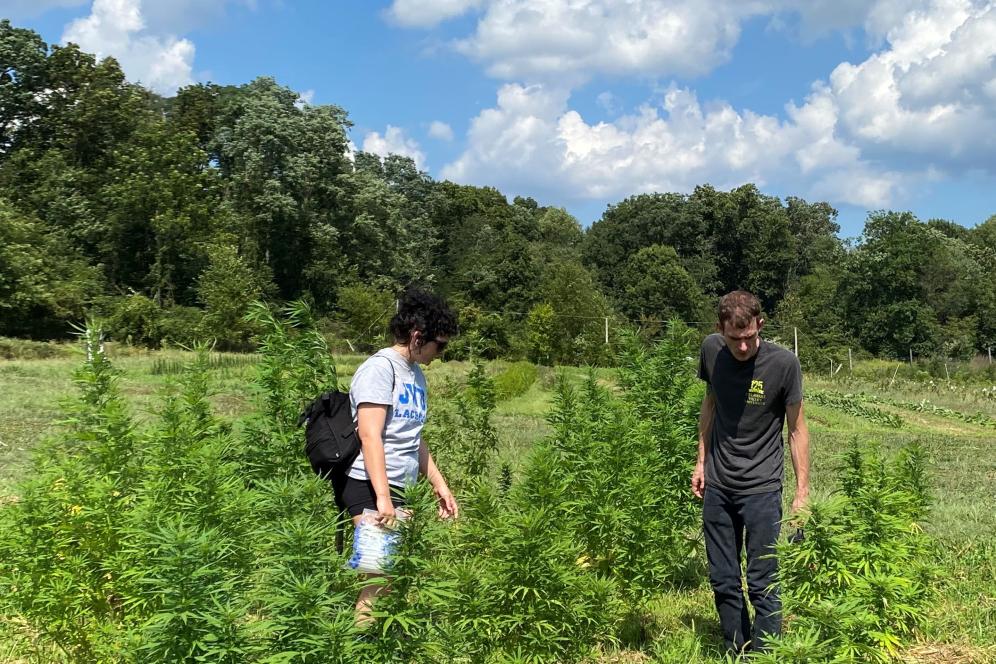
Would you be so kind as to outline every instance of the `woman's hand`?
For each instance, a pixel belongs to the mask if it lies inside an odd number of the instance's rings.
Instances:
[[[388,528],[394,527],[397,514],[390,496],[378,496],[376,503],[378,514],[379,524]]]
[[[433,490],[438,502],[439,510],[439,517],[444,519],[451,518],[456,518],[458,515],[458,505],[454,497],[447,486],[444,482],[439,482],[433,486]]]

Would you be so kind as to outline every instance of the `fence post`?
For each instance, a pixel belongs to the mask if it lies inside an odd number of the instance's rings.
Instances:
[[[911,347],[909,350],[909,358],[910,364],[912,367],[913,363],[913,352]]]
[[[608,345],[609,343],[609,318],[605,316],[604,322],[605,344]]]
[[[989,347],[988,348],[988,358],[990,366],[993,362],[992,357],[992,350],[991,346]]]
[[[848,349],[849,369],[849,373],[853,373],[853,367],[852,352],[851,348]]]

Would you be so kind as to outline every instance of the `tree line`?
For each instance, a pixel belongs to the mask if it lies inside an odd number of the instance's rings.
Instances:
[[[612,353],[604,338],[607,318],[613,331],[631,326],[653,336],[666,318],[711,321],[716,296],[740,287],[758,294],[771,321],[799,328],[807,348],[854,347],[877,355],[966,357],[996,344],[996,215],[972,230],[944,220],[921,221],[908,212],[871,212],[861,237],[851,244],[838,238],[837,212],[828,203],[767,196],[751,183],[725,192],[703,184],[690,193],[645,193],[617,202],[586,230],[564,209],[517,196],[511,202],[499,190],[433,180],[408,157],[349,151],[349,115],[339,106],[304,104],[296,92],[265,76],[238,87],[196,83],[166,98],[127,81],[114,58],[98,59],[74,46],[47,45],[35,32],[0,24],[0,336],[63,338],[85,316],[101,317],[115,338],[152,346],[214,338],[221,347],[247,348],[254,330],[244,315],[251,300],[308,300],[329,331],[355,347],[376,344],[398,290],[411,282],[431,284],[458,308],[462,333],[450,352],[456,355],[525,356],[540,362],[603,362]]]

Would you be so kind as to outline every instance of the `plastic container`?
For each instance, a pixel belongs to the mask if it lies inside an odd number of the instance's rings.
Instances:
[[[396,528],[388,528],[379,523],[379,512],[365,508],[360,521],[354,532],[352,553],[345,566],[360,573],[375,574],[384,574],[390,572],[391,558],[396,551],[402,533]],[[402,510],[397,510],[397,520],[404,520],[408,514]]]

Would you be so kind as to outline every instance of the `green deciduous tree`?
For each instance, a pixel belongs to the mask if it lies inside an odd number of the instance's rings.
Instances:
[[[943,354],[945,341],[942,326],[975,314],[991,297],[987,252],[943,233],[921,222],[911,213],[877,212],[869,216],[860,244],[846,262],[846,275],[841,284],[841,300],[844,307],[846,325],[869,351],[903,357],[912,350],[915,355]],[[964,327],[960,321],[952,330]],[[977,328],[977,337],[985,333]]]
[[[625,285],[620,305],[624,314],[632,319],[647,318],[665,320],[675,317],[687,321],[699,320],[704,298],[695,281],[682,266],[675,250],[671,247],[652,245],[641,249],[631,256],[625,264],[620,276]]]
[[[42,223],[17,211],[5,199],[0,199],[0,335],[45,337],[66,335],[71,322],[79,322],[88,303],[99,291],[102,284],[98,270],[88,265],[67,241],[65,235],[49,231]]]
[[[368,350],[381,346],[385,338],[389,320],[394,313],[395,295],[391,290],[357,283],[344,286],[339,290],[337,305],[345,337],[351,348]]]
[[[44,63],[44,71],[37,70],[33,76],[40,78],[33,85],[43,89],[34,91],[27,111],[32,118],[19,124],[10,149],[0,154],[0,186],[6,190],[11,201],[20,208],[35,215],[49,227],[63,231],[75,245],[95,262],[102,260],[99,245],[108,232],[108,222],[99,212],[96,199],[116,149],[126,141],[149,111],[150,93],[126,82],[120,67],[112,57],[100,61],[71,44],[65,47],[53,47]],[[42,65],[36,62],[31,66],[36,70]]]
[[[541,303],[536,305],[531,309],[527,318],[526,325],[530,358],[534,361],[541,364],[552,364],[557,337],[556,332],[556,321],[553,307],[547,303]]]
[[[195,301],[194,289],[196,277],[207,264],[206,247],[219,229],[224,229],[228,218],[220,204],[221,182],[217,171],[208,167],[208,155],[198,147],[193,133],[175,131],[162,120],[150,120],[138,129],[130,140],[116,152],[113,162],[107,170],[107,182],[98,193],[98,208],[109,230],[99,243],[104,263],[114,282],[145,291],[160,307],[175,302],[189,304]]]
[[[199,300],[205,310],[202,336],[216,341],[221,348],[244,349],[248,344],[255,328],[245,319],[251,303],[257,300],[266,290],[265,284],[259,275],[238,252],[232,244],[220,243],[210,247],[208,265],[198,278],[197,291]]]
[[[360,278],[369,280],[379,277],[386,277],[399,287],[415,281],[426,282],[433,272],[433,256],[438,244],[435,231],[422,205],[409,206],[409,200],[403,192],[413,182],[407,181],[393,184],[387,179],[389,171],[359,170],[341,176],[340,181],[344,192],[342,208],[340,212],[340,241],[349,259],[351,271]],[[399,173],[407,162],[396,158],[386,161],[395,177],[404,177]],[[416,181],[418,176],[408,173]]]
[[[554,261],[544,265],[538,291],[542,301],[551,305],[556,323],[553,349],[555,361],[575,364],[595,362],[592,352],[600,345],[604,346],[604,319],[613,315],[612,309],[588,269],[575,259],[569,258]]]
[[[618,300],[626,287],[621,275],[621,271],[629,257],[642,248],[654,244],[674,247],[678,253],[693,260],[706,254],[711,240],[702,224],[704,218],[689,207],[686,197],[679,194],[644,194],[629,198],[615,205],[610,205],[600,220],[593,223],[586,233],[583,252],[585,263],[593,268],[609,295]],[[710,268],[702,269],[703,278],[707,278]]]
[[[311,229],[318,224],[334,224],[341,202],[340,176],[351,171],[346,155],[346,113],[336,106],[296,106],[298,94],[268,78],[260,78],[243,87],[227,105],[215,132],[213,147],[225,184],[225,198],[237,220],[236,231],[241,252],[252,266],[266,266],[272,273],[279,294],[286,299],[302,292],[302,270],[312,258]]]
[[[0,162],[14,145],[17,135],[25,130],[37,117],[42,105],[39,95],[44,91],[46,84],[46,63],[48,47],[38,34],[29,30],[13,27],[8,19],[0,20]]]
[[[786,200],[786,210],[789,222],[789,229],[795,241],[796,255],[789,282],[814,272],[818,267],[840,261],[843,256],[843,246],[837,235],[841,228],[836,221],[837,211],[826,202],[809,203],[800,198],[789,196]]]

